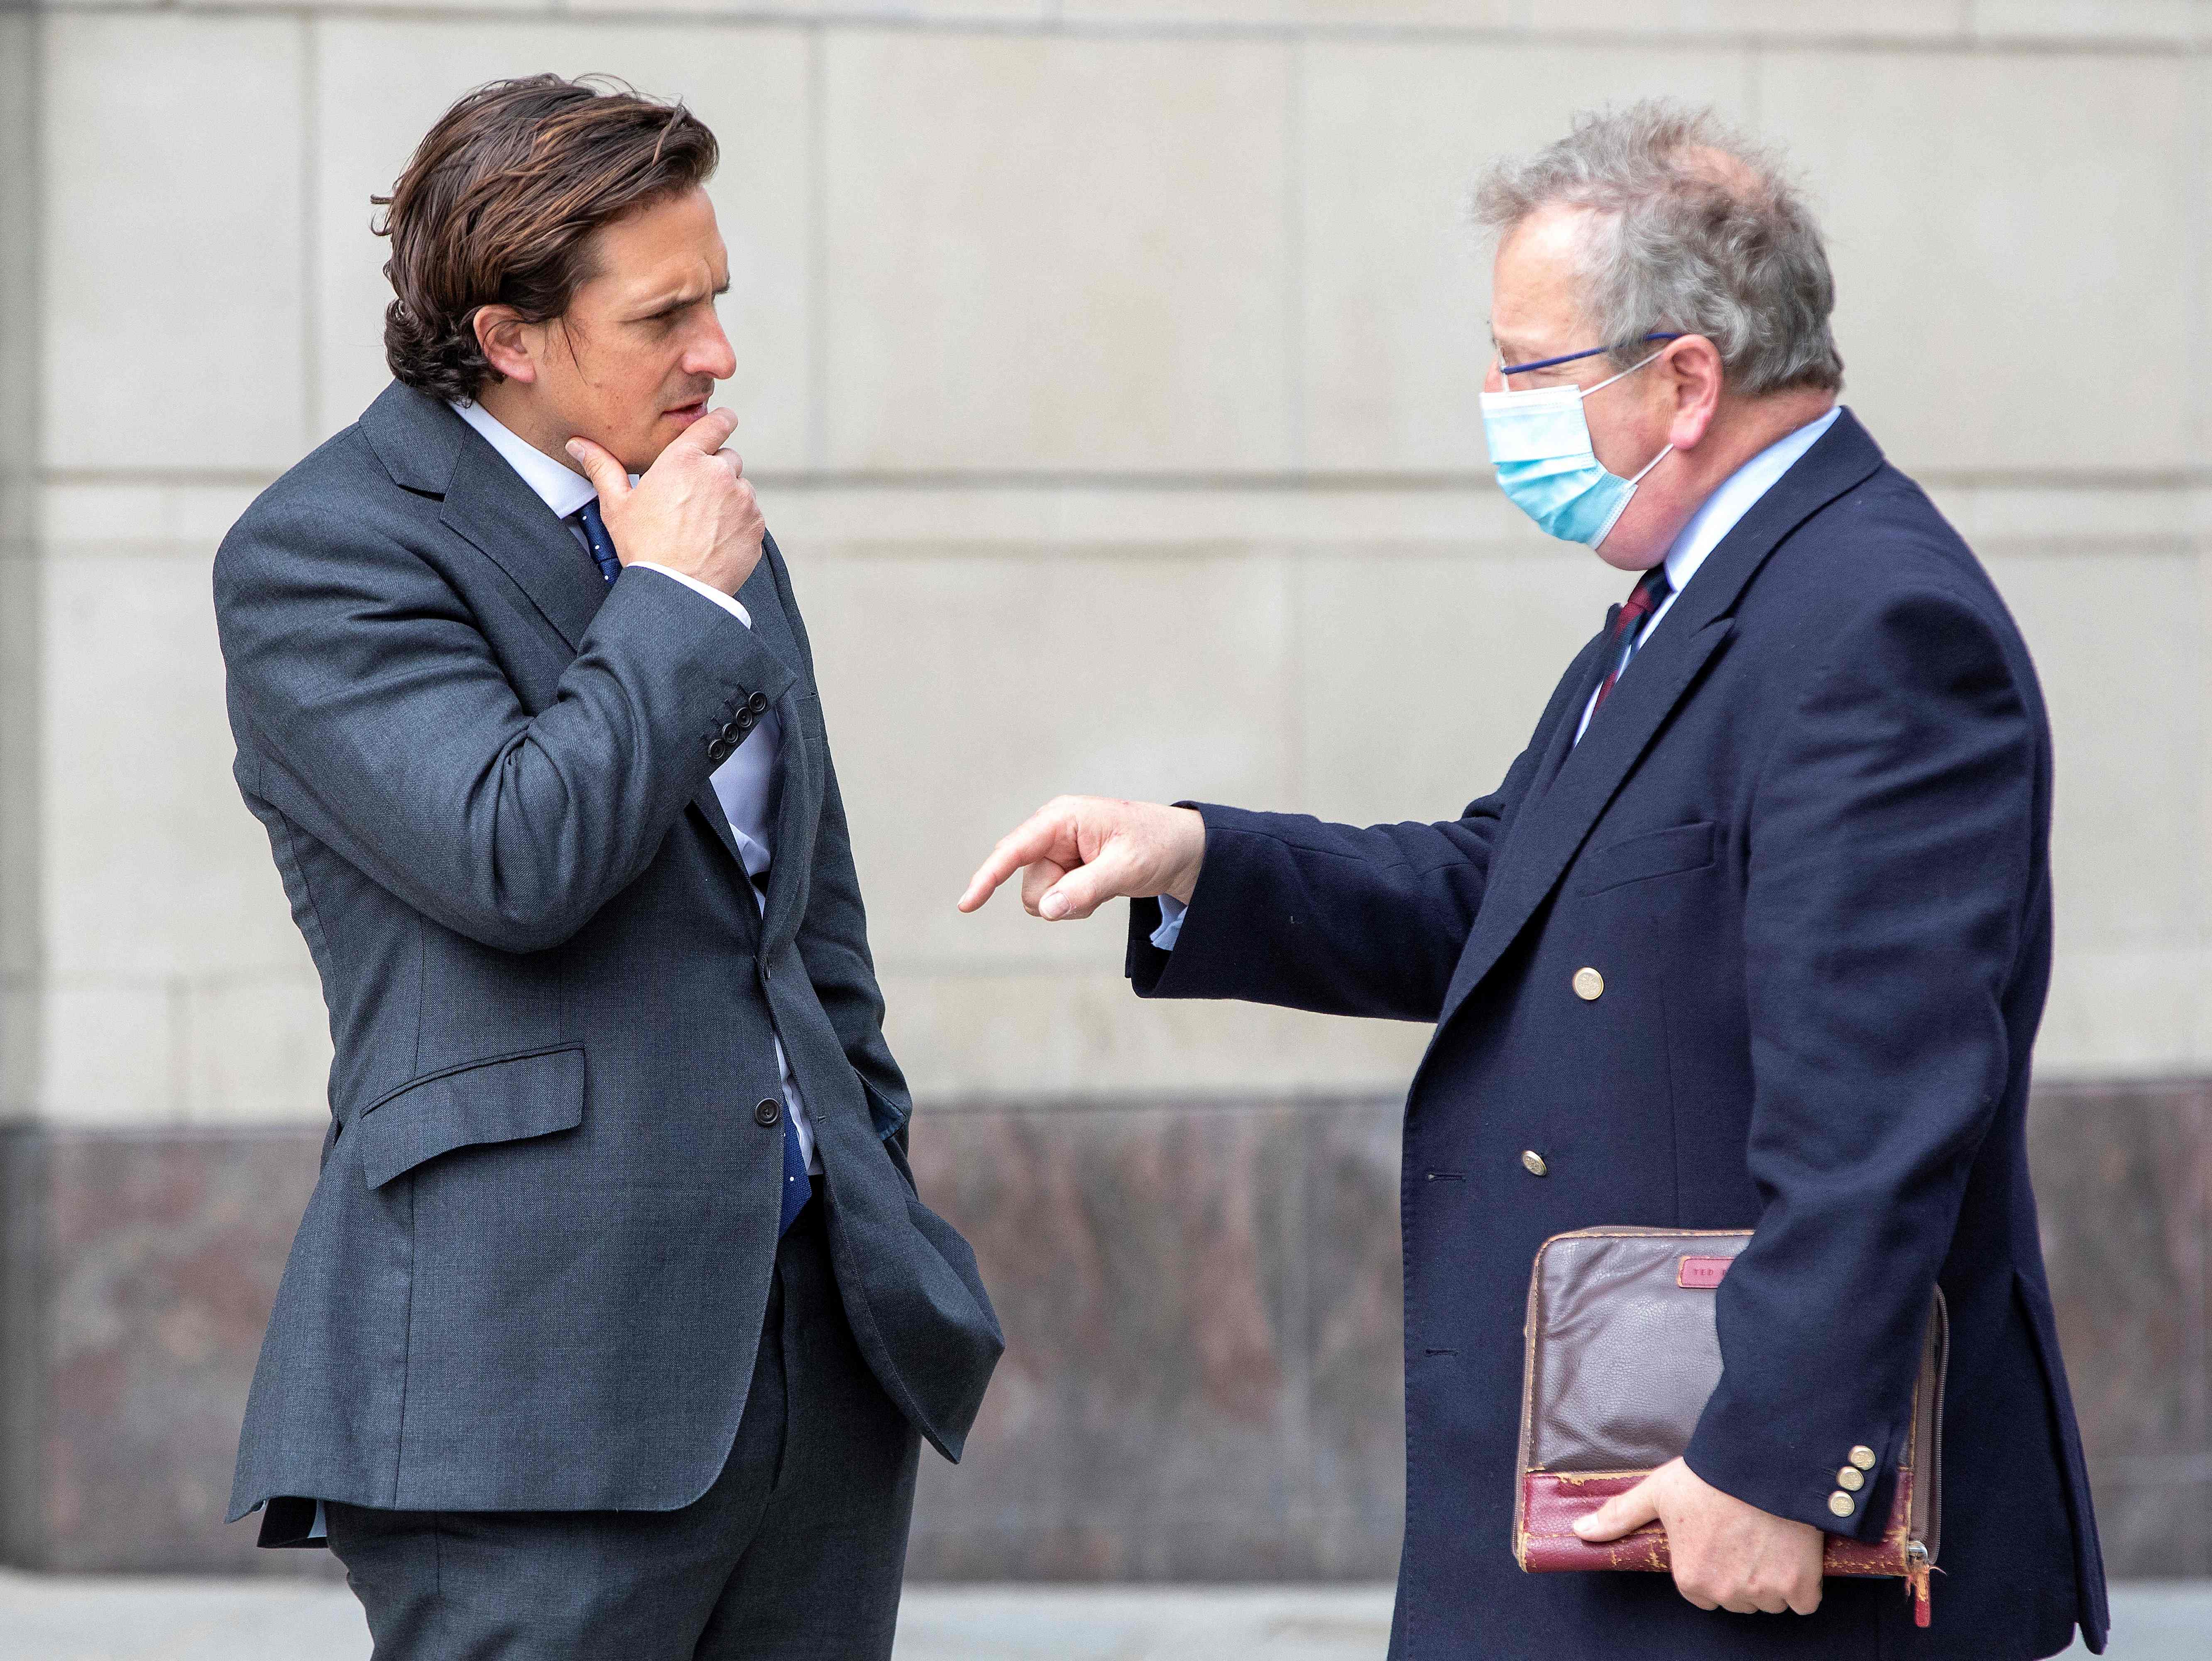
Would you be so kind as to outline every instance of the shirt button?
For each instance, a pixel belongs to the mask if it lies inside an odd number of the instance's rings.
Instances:
[[[1604,980],[1601,973],[1593,967],[1586,966],[1577,970],[1571,979],[1571,986],[1576,995],[1586,1001],[1595,1001],[1601,996],[1605,989]]]
[[[1548,1167],[1547,1162],[1540,1154],[1533,1150],[1527,1150],[1521,1156],[1521,1161],[1525,1169],[1533,1176],[1541,1177],[1547,1175]]]
[[[772,1098],[763,1098],[754,1110],[754,1116],[757,1123],[763,1127],[773,1127],[780,1121],[781,1109],[779,1104]]]
[[[1856,1504],[1849,1494],[1838,1490],[1830,1494],[1827,1504],[1831,1513],[1839,1518],[1847,1518],[1852,1515]]]

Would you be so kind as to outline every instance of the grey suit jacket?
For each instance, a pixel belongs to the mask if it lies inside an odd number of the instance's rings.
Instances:
[[[753,630],[673,581],[637,571],[607,587],[572,536],[494,451],[441,402],[397,385],[256,500],[217,553],[214,588],[241,791],[268,832],[293,911],[320,973],[336,1049],[323,1169],[287,1267],[247,1406],[230,1515],[288,1495],[405,1509],[676,1509],[701,1496],[719,1473],[744,1409],[775,1252],[784,1130],[755,1110],[781,1098],[772,1036],[781,1037],[816,1129],[836,1279],[857,1342],[891,1399],[933,1445],[957,1459],[1003,1342],[968,1245],[918,1200],[903,1153],[910,1098],[881,1031],[882,1007],[805,631],[774,542],[742,593]],[[709,780],[710,746],[755,693],[777,707],[785,734],[771,882],[760,914]]]

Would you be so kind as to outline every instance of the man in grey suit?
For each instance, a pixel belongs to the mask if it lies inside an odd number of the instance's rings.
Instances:
[[[263,1544],[329,1542],[362,1601],[381,1658],[856,1658],[889,1655],[921,1439],[957,1459],[1003,1342],[968,1246],[917,1198],[904,1152],[910,1098],[890,1050],[805,629],[711,391],[735,366],[714,309],[728,268],[704,185],[717,160],[714,137],[690,113],[628,93],[544,76],[480,88],[441,119],[388,198],[391,388],[254,502],[218,553],[214,583],[241,791],[263,824],[323,983],[336,1050],[323,1170],[287,1268],[247,1409],[232,1515],[264,1506]]]

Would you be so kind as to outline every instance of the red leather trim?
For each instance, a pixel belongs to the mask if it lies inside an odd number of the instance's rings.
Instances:
[[[1710,1289],[1718,1287],[1734,1261],[1733,1256],[1686,1256],[1680,1259],[1678,1272],[1678,1287],[1689,1289]]]
[[[1525,1571],[1534,1573],[1595,1570],[1670,1571],[1671,1563],[1664,1530],[1655,1522],[1617,1541],[1593,1544],[1572,1534],[1572,1523],[1642,1481],[1649,1472],[1578,1474],[1536,1471],[1523,1475],[1516,1531],[1516,1554]],[[1880,1541],[1866,1542],[1826,1535],[1822,1572],[1828,1576],[1903,1577],[1907,1573],[1911,1474],[1900,1472],[1887,1524]]]

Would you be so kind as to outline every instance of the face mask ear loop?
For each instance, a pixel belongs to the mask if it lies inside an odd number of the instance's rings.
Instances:
[[[1675,448],[1670,442],[1643,469],[1626,482],[1632,487],[1637,485],[1666,458]]]
[[[1583,391],[1581,396],[1584,399],[1647,366],[1663,355],[1666,349],[1662,347],[1643,361]]]

